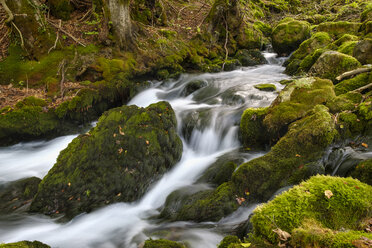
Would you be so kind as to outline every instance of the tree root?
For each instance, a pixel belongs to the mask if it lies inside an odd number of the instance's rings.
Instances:
[[[10,10],[5,2],[5,0],[0,0],[0,2],[2,5],[4,9],[8,16],[8,19],[4,22],[8,23],[12,22],[14,20],[14,16],[11,10]]]

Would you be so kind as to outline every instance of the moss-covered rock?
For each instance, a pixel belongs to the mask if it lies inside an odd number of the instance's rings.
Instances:
[[[325,79],[311,78],[303,78],[295,80],[286,86],[280,93],[269,109],[267,114],[264,119],[264,125],[272,132],[278,132],[281,134],[285,133],[288,125],[292,122],[299,119],[307,114],[308,111],[312,109],[315,105],[324,103],[335,96],[333,89],[333,85],[331,81]]]
[[[239,132],[241,141],[245,147],[254,148],[264,148],[269,142],[269,136],[267,132],[266,128],[263,124],[263,120],[268,112],[268,108],[259,108],[255,109],[253,108],[249,108],[244,111],[241,119]]]
[[[235,58],[239,60],[242,66],[253,66],[267,63],[267,61],[260,51],[257,49],[253,49],[249,50],[245,49],[242,49],[237,51],[234,57]]]
[[[148,239],[150,240],[146,240],[144,245],[143,248],[184,248],[186,247],[182,244],[177,242],[164,239],[160,239],[156,240]]]
[[[353,56],[353,53],[354,49],[356,46],[358,42],[356,41],[347,41],[349,42],[345,42],[336,50],[339,52],[343,53],[347,55]]]
[[[315,50],[313,53],[308,55],[300,62],[297,70],[296,73],[297,74],[305,73],[309,71],[313,65],[318,59],[326,50],[323,48],[322,48]],[[292,63],[288,65],[288,67],[286,68],[286,72],[287,70]],[[293,75],[295,74],[291,74],[289,75]]]
[[[224,238],[220,243],[219,242],[218,248],[226,248],[230,247],[231,244],[239,244],[241,243],[240,239],[237,236],[229,235],[225,237]]]
[[[49,248],[51,247],[38,241],[32,241],[34,242],[28,241],[22,241],[14,243],[0,244],[0,248]]]
[[[372,239],[372,234],[362,231],[361,224],[365,218],[370,218],[370,210],[372,206],[372,187],[362,183],[357,180],[350,178],[344,178],[325,176],[316,176],[303,183],[278,196],[270,202],[262,205],[255,210],[251,221],[253,223],[254,235],[263,238],[273,244],[277,244],[279,240],[278,230],[287,232],[292,235],[291,239],[289,243],[296,247],[353,247],[353,241],[366,237]]]
[[[244,26],[239,29],[239,32],[236,38],[236,41],[239,48],[244,49],[257,49],[261,50],[263,46],[264,41],[262,32],[255,26],[250,24],[242,25]]]
[[[372,39],[364,39],[355,44],[352,54],[361,64],[372,64]]]
[[[37,192],[38,186],[41,180],[41,179],[34,177],[30,177],[32,178],[23,179],[0,186],[0,200],[1,198],[0,207],[0,214],[6,214],[15,211],[31,202]],[[6,166],[11,166],[10,164]]]
[[[337,133],[333,119],[324,105],[317,105],[307,116],[295,122],[290,125],[287,134],[280,139],[277,144],[273,146],[270,152],[263,156],[241,165],[234,173],[232,179],[237,191],[238,195],[243,195],[248,191],[250,199],[268,200],[274,192],[281,187],[296,183],[316,173],[322,173],[322,171],[311,163],[321,158],[325,151],[325,148],[335,140]]]
[[[83,212],[89,212],[98,207],[111,203],[121,201],[135,201],[144,194],[151,182],[173,166],[180,158],[182,151],[182,143],[176,132],[176,118],[171,106],[165,102],[160,102],[145,108],[139,108],[135,106],[125,106],[105,112],[100,118],[97,126],[88,133],[81,135],[73,140],[66,149],[61,152],[56,163],[40,184],[38,192],[31,206],[30,211],[48,214],[64,213],[69,218]]]
[[[73,10],[73,6],[72,6],[70,1],[68,0],[48,0],[48,4],[50,11],[52,15],[59,19],[66,20],[70,19],[70,16]]]
[[[360,62],[353,57],[334,51],[327,51],[322,54],[308,72],[312,75],[332,80],[335,81],[335,78],[343,73],[357,68],[361,66]]]
[[[261,91],[267,91],[271,92],[276,91],[276,86],[273,84],[256,84],[258,85],[254,85],[254,89],[255,88]]]
[[[356,92],[348,92],[346,93],[338,96],[334,98],[329,100],[326,104],[326,105],[330,110],[331,113],[338,113],[344,111],[354,111],[362,100],[363,98],[361,94]]]
[[[298,21],[291,18],[286,18],[280,22],[273,30],[272,35],[272,43],[274,51],[278,53],[281,56],[289,55],[293,51],[297,49],[302,42],[310,37],[310,24],[306,22],[302,21]]]
[[[363,73],[358,75],[353,78],[345,80],[342,81],[335,86],[335,91],[336,95],[344,94],[350,91],[357,89],[366,85],[372,81],[372,73],[368,72],[370,73]]]
[[[359,163],[351,173],[350,176],[359,180],[372,186],[372,159],[368,159]]]
[[[345,21],[341,21],[339,22],[326,22],[319,24],[315,29],[319,32],[326,32],[336,37],[336,38],[340,38],[342,35],[347,34],[357,35],[359,29],[361,25],[360,23],[349,22]]]
[[[181,94],[183,96],[187,96],[200,89],[207,86],[209,84],[205,81],[201,80],[192,80],[194,81],[189,82],[182,91]]]

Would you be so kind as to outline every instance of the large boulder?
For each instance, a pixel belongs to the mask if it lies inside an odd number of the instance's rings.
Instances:
[[[140,108],[136,106],[125,106],[113,109],[103,114],[100,118],[97,126],[87,133],[75,138],[66,149],[61,152],[56,163],[40,184],[38,192],[30,208],[31,212],[38,212],[46,214],[53,214],[64,213],[68,219],[82,212],[89,212],[94,209],[113,202],[130,202],[138,199],[147,191],[148,186],[174,165],[180,159],[182,151],[182,143],[176,132],[176,117],[168,102],[160,102],[145,108]]]
[[[368,247],[372,238],[372,234],[362,229],[368,228],[371,216],[370,212],[372,205],[372,187],[357,180],[350,178],[323,176],[318,175],[278,196],[273,200],[256,208],[251,219],[253,226],[254,236],[253,240],[261,239],[273,245],[283,240],[292,247]],[[367,242],[365,246],[356,246],[357,243],[362,243]]]
[[[362,64],[372,64],[372,39],[366,39],[358,42],[355,46],[353,52],[353,57],[354,57]]]
[[[360,23],[349,22],[345,21],[341,21],[337,22],[326,22],[319,24],[315,29],[319,32],[326,32],[332,35],[337,38],[339,38],[345,34],[350,34],[354,35],[358,34],[358,31],[361,25]]]
[[[272,35],[272,43],[274,51],[278,53],[280,57],[281,56],[287,56],[293,51],[297,49],[302,42],[310,37],[310,24],[306,22],[302,21],[295,20],[291,18],[286,18],[280,22],[273,30]]]
[[[346,55],[342,53],[334,51],[327,51],[322,54],[315,63],[310,69],[309,72],[311,75],[332,80],[335,81],[336,77],[340,75],[345,72],[350,71],[357,68],[361,66],[360,62],[352,56]]]

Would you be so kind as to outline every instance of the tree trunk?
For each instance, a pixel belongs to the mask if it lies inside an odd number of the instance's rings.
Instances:
[[[132,43],[132,24],[130,14],[130,0],[106,0],[106,5],[110,15],[110,19],[112,23],[115,35],[117,36],[118,43],[121,48],[128,48]]]

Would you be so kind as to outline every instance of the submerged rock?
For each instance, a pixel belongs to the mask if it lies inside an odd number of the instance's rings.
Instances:
[[[327,51],[322,54],[311,68],[309,72],[311,75],[316,76],[334,81],[336,77],[340,75],[345,72],[350,71],[357,68],[361,66],[360,62],[355,58],[336,51]]]
[[[370,220],[370,210],[372,206],[372,187],[351,178],[345,178],[325,176],[316,176],[278,196],[273,200],[256,208],[251,221],[253,224],[254,238],[251,240],[261,239],[272,244],[276,244],[281,241],[287,241],[292,247],[354,247],[355,241],[365,238],[372,239],[372,234],[364,231],[364,221]]]
[[[164,239],[160,239],[156,240],[148,239],[150,240],[146,240],[144,245],[143,248],[184,248],[186,247],[182,244],[177,242]]]
[[[280,57],[281,56],[287,56],[293,51],[297,49],[302,42],[310,37],[310,24],[306,22],[302,21],[298,21],[291,18],[286,18],[280,22],[273,30],[272,35],[272,43],[274,51],[278,53]]]
[[[38,192],[31,206],[31,211],[47,214],[54,214],[63,213],[69,218],[83,212],[89,212],[99,207],[110,203],[122,201],[128,202],[137,200],[145,193],[151,183],[169,169],[180,159],[182,151],[182,143],[176,132],[176,117],[168,102],[160,102],[145,108],[141,108],[134,106],[125,106],[113,109],[104,113],[100,118],[97,126],[87,133],[75,138],[66,149],[61,152],[56,163],[40,184]]]

